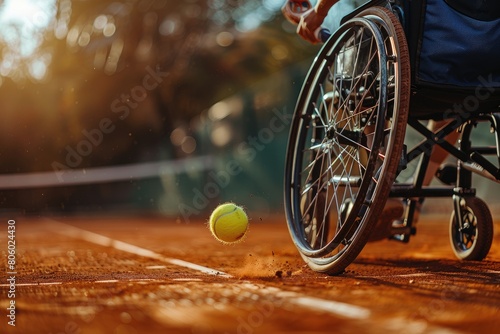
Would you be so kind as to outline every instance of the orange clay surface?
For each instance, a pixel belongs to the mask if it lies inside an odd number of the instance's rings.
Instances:
[[[306,266],[292,243],[283,217],[251,217],[250,228],[244,241],[230,246],[221,244],[212,237],[204,220],[181,223],[166,218],[145,216],[87,217],[3,217],[0,233],[0,243],[2,275],[0,303],[0,333],[45,333],[50,334],[105,333],[130,334],[135,333],[390,333],[497,333],[500,326],[500,225],[496,224],[493,246],[487,258],[481,262],[461,262],[455,258],[448,241],[448,216],[422,216],[417,231],[408,244],[386,241],[368,244],[358,258],[341,276],[329,276],[313,272]],[[7,219],[15,219],[16,262],[14,274],[8,274],[7,252],[8,242]],[[15,300],[15,327],[9,324],[9,304]],[[12,288],[8,279],[13,276],[15,280],[15,299],[8,296]]]

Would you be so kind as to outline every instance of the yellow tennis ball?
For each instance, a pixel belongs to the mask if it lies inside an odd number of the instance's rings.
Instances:
[[[224,243],[231,243],[239,241],[243,238],[248,228],[248,218],[243,208],[233,203],[225,203],[218,206],[212,213],[209,220],[210,230],[216,239]]]

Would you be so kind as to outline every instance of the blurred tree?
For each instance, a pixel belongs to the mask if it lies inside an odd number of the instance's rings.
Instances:
[[[11,56],[15,49],[20,50],[26,36],[21,33],[12,34],[11,41],[0,40],[4,55],[16,58],[18,67],[0,71],[0,92],[3,123],[7,131],[1,134],[0,154],[12,156],[11,139],[20,136],[25,138],[15,160],[0,167],[2,172],[38,170],[50,170],[54,161],[64,162],[69,147],[73,149],[86,138],[85,134],[99,128],[100,122],[106,118],[111,120],[114,129],[77,167],[94,166],[153,158],[156,153],[147,148],[157,147],[158,141],[164,141],[178,124],[185,123],[219,100],[233,94],[249,84],[312,54],[297,37],[283,30],[284,21],[278,11],[281,1],[267,0],[189,0],[185,1],[163,0],[80,1],[74,0],[48,0],[44,13],[34,13],[37,42],[32,53],[24,57]],[[17,31],[24,30],[18,23],[8,26]],[[33,64],[38,64],[38,72],[33,70]],[[2,66],[8,68],[4,56]],[[18,6],[27,0],[18,0]],[[48,22],[41,25],[42,18]]]
[[[46,0],[39,2],[28,0],[5,0],[0,3],[0,97],[0,173],[14,173],[53,170],[55,162],[71,168],[83,168],[176,157],[184,153],[174,149],[168,151],[172,130],[183,124],[188,132],[190,121],[218,101],[241,91],[251,84],[312,55],[316,50],[297,38],[292,27],[280,16],[281,0]],[[105,188],[85,187],[84,195],[76,196],[73,189],[68,188],[27,191],[0,192],[0,204],[24,200],[39,208],[50,203],[78,202],[87,196],[98,198],[99,193],[108,193]],[[68,163],[70,152],[83,152],[81,160]],[[92,148],[81,146],[85,142],[93,141]],[[95,136],[97,130],[101,131],[102,137]]]

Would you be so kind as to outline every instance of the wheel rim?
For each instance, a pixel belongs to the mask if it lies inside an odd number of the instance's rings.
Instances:
[[[472,252],[476,244],[477,236],[477,218],[474,213],[473,209],[465,203],[465,199],[464,202],[459,213],[453,212],[451,219],[451,224],[450,235],[453,247],[456,254],[460,257],[465,257]],[[456,214],[462,215],[462,221],[464,225],[462,229],[460,228]]]
[[[382,46],[382,39],[375,31],[371,22],[361,19],[353,23],[349,36],[344,34],[326,53],[324,59],[328,60],[319,64],[311,83],[317,89],[311,89],[307,98],[309,103],[302,106],[302,114],[296,127],[297,134],[294,146],[294,166],[287,166],[287,180],[293,180],[290,184],[291,194],[286,203],[292,202],[290,210],[294,220],[301,222],[290,227],[298,237],[294,241],[304,255],[318,258],[334,250],[340,255],[349,243],[345,236],[353,237],[361,222],[369,213],[365,196],[371,193],[370,188],[373,184],[372,178],[376,170],[380,144],[383,136],[383,113],[387,100],[385,89],[379,89],[380,82],[387,82],[387,69],[379,64],[385,64],[385,54],[378,52]],[[348,200],[352,202],[352,207],[349,213],[342,216],[341,206]],[[318,214],[317,210],[323,210],[315,222],[308,218],[311,212]],[[310,231],[315,231],[323,235],[311,236]],[[346,67],[346,57],[351,57],[351,63]],[[359,51],[371,51],[363,55]],[[373,130],[365,131],[372,126]],[[334,66],[340,62],[342,66]]]

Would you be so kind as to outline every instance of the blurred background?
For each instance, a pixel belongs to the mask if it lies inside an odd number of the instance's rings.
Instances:
[[[95,0],[2,0],[0,4],[0,172],[0,203],[2,210],[20,210],[25,213],[56,212],[102,213],[112,210],[157,212],[186,219],[208,212],[219,202],[231,200],[261,212],[280,212],[282,208],[282,176],[286,143],[291,113],[304,76],[317,47],[302,41],[295,33],[295,27],[285,21],[280,12],[283,0],[125,0],[121,1]]]
[[[308,68],[319,47],[306,43],[295,34],[295,28],[282,17],[280,10],[284,0],[39,0],[0,0],[0,207],[3,212],[15,211],[28,214],[53,213],[74,213],[97,214],[123,212],[151,212],[186,220],[207,214],[220,202],[233,201],[261,214],[282,212],[283,170],[288,132],[295,101]],[[352,8],[363,1],[343,1],[339,4]],[[487,192],[496,194],[498,189],[485,182]]]

